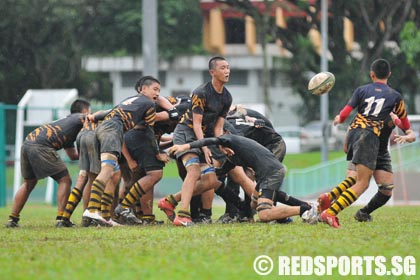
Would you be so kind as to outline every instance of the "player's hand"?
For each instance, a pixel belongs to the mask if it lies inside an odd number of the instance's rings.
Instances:
[[[168,109],[169,119],[173,121],[178,121],[180,117],[179,111],[174,107],[175,108],[173,108],[169,110]]]
[[[250,204],[251,209],[256,210],[257,206],[257,203],[253,201],[251,201]]]
[[[262,119],[255,119],[254,124],[254,126],[258,128],[266,126],[265,125],[265,121]]]
[[[219,148],[222,152],[224,154],[227,156],[231,156],[235,154],[235,152],[231,149],[227,147],[219,147]]]
[[[336,126],[336,125],[341,123],[340,120],[341,120],[340,115],[336,115],[333,121],[334,126]]]
[[[254,190],[254,191],[251,196],[251,198],[250,207],[255,210],[256,210],[258,203],[258,192]]]
[[[94,114],[88,114],[86,117],[86,118],[88,121],[95,122],[95,118]]]
[[[395,142],[399,144],[403,144],[407,142],[406,141],[405,136],[397,135],[396,135],[394,139]]]
[[[213,166],[213,163],[212,154],[209,148],[206,147],[202,147],[202,150],[204,154],[207,164],[210,164],[208,165]]]
[[[170,159],[169,155],[165,153],[158,153],[156,156],[156,158],[160,161],[165,162],[163,163],[168,163]]]
[[[139,170],[139,167],[137,162],[133,160],[127,160],[127,164],[128,164],[130,170],[134,172],[137,170]]]
[[[185,151],[189,149],[189,145],[188,144],[184,144],[182,145],[173,145],[173,146],[169,148],[169,154],[177,154],[177,153]]]
[[[412,134],[404,135],[396,135],[394,139],[395,142],[399,144],[410,143],[415,141],[415,135],[413,132]]]

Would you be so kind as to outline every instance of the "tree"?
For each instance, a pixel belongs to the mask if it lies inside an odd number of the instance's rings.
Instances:
[[[105,74],[86,73],[81,70],[81,59],[83,55],[138,55],[142,53],[141,14],[141,0],[131,0],[96,1],[88,0],[38,0],[35,5],[30,1],[16,0],[1,0],[0,7],[2,14],[0,21],[0,81],[1,102],[16,104],[28,88],[78,88],[80,93],[99,100],[111,100],[112,89]],[[170,58],[180,54],[190,54],[202,51],[201,40],[201,18],[198,2],[194,0],[183,0],[183,6],[176,0],[159,1],[159,50],[163,58]],[[193,28],[187,28],[187,23],[194,23]]]
[[[368,74],[370,62],[379,57],[387,57],[392,63],[397,56],[398,35],[411,10],[411,0],[397,1],[380,0],[376,1],[352,1],[336,0],[330,2],[329,11],[329,33],[328,48],[332,58],[329,62],[329,68],[336,76],[336,84],[334,89],[330,94],[329,111],[333,116],[347,101],[355,87],[370,80]],[[288,72],[293,86],[305,102],[301,111],[307,112],[304,120],[319,119],[319,99],[309,98],[306,88],[307,77],[301,74],[309,70],[315,73],[319,71],[319,55],[311,49],[306,36],[311,28],[320,29],[320,1],[316,1],[312,7],[307,1],[292,1],[308,15],[304,18],[292,18],[288,20],[288,29],[279,29],[279,37],[294,55],[291,60]],[[354,23],[355,39],[358,49],[348,50],[343,35],[345,16]],[[400,85],[407,83],[403,81],[402,73],[395,72],[391,81],[397,80]]]
[[[399,34],[414,9],[412,5],[412,0],[392,1],[382,0],[359,0],[355,1],[336,0],[329,1],[328,48],[331,57],[328,69],[336,75],[336,84],[330,95],[329,109],[330,115],[335,114],[347,101],[355,87],[370,80],[368,74],[370,62],[379,57],[387,57],[393,64],[398,64],[397,69],[407,65],[400,65],[398,49],[399,43]],[[280,6],[284,9],[294,9],[299,11],[296,16],[287,18],[287,27],[265,26],[261,23],[259,33],[263,33],[263,38],[272,34],[272,27],[276,28],[276,36],[282,41],[282,46],[293,54],[292,59],[284,59],[280,71],[286,73],[290,84],[294,90],[304,101],[301,107],[295,109],[301,113],[302,122],[316,119],[320,119],[320,99],[310,96],[307,90],[307,84],[310,76],[320,71],[320,56],[307,34],[311,32],[321,30],[320,1],[293,0],[287,1],[273,0],[275,1],[264,1],[265,5]],[[397,71],[393,74],[391,82],[398,84],[397,88],[404,92],[416,93],[418,81],[413,84],[413,78],[406,77],[407,69],[401,73]],[[253,13],[252,3],[248,0],[228,0],[221,1],[246,14],[254,17],[257,23],[261,14]],[[349,50],[343,36],[345,18],[350,19],[354,26],[356,47]],[[414,101],[410,95],[410,103],[414,104]]]
[[[415,22],[410,21],[405,24],[400,36],[401,42],[401,48],[403,52],[404,52],[406,56],[406,60],[408,64],[414,67],[418,70],[420,69],[420,33],[419,26],[416,26]]]

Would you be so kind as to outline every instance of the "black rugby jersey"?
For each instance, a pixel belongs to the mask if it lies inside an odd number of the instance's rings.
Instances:
[[[178,121],[174,120],[166,120],[164,121],[157,121],[154,126],[155,136],[157,141],[159,142],[162,135],[172,133],[178,123]],[[168,97],[164,97],[173,105],[175,105],[175,107],[178,111],[180,115],[183,115],[186,111],[190,104],[190,101],[186,100],[181,100],[181,104],[177,104],[179,100],[174,97],[170,96]],[[160,112],[164,111],[163,107],[162,109],[157,103],[156,106],[156,112]]]
[[[250,109],[246,108],[247,114],[247,116],[252,117],[259,119],[260,119],[264,120],[265,124],[265,126],[267,126],[274,129],[273,125],[269,119],[265,116],[259,112],[252,109]]]
[[[124,100],[112,109],[110,113],[105,117],[105,121],[114,120],[121,121],[125,132],[131,129],[136,125],[145,126],[154,126],[156,116],[155,103],[151,100],[145,96],[141,94],[129,97]]]
[[[55,150],[59,150],[63,148],[70,148],[74,147],[74,142],[86,119],[86,114],[79,113],[75,113],[63,118],[55,121],[49,124],[44,125],[34,130],[30,133],[26,137],[25,141],[48,146],[54,148]]]
[[[283,139],[280,134],[279,134],[272,128],[268,126],[258,127],[258,128],[252,125],[243,124],[244,120],[234,118],[226,120],[235,128],[236,133],[235,134],[249,138],[255,141],[264,146],[279,142]]]
[[[350,125],[350,129],[359,128],[367,129],[373,131],[378,136],[379,136],[385,120],[393,110],[400,118],[404,118],[407,114],[405,107],[404,102],[400,93],[391,88],[387,85],[382,83],[372,83],[360,87],[355,90],[352,97],[347,104],[353,108],[357,108],[358,113],[353,121]]]
[[[206,131],[214,127],[214,125],[219,117],[225,118],[227,114],[232,103],[232,97],[229,91],[224,87],[221,94],[217,93],[213,86],[211,82],[207,82],[199,87],[193,91],[191,98],[191,107],[187,109],[186,113],[181,117],[180,123],[188,125],[191,128],[193,128],[193,113],[199,114],[203,115],[202,125],[202,129],[205,134],[213,133]]]
[[[254,170],[257,181],[274,174],[284,167],[275,157],[272,152],[255,141],[244,137],[232,134],[227,134],[217,137],[205,138],[189,143],[191,148],[199,148],[208,145],[219,145],[230,148],[235,152],[235,154],[227,157],[229,161],[238,166],[249,167]]]

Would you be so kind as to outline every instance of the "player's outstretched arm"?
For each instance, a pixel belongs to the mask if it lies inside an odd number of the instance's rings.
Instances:
[[[188,144],[184,144],[182,145],[173,145],[173,146],[169,148],[169,153],[171,154],[175,154],[186,151],[190,149],[190,145]]]
[[[416,140],[416,136],[413,130],[409,129],[410,130],[406,130],[405,133],[407,135],[396,135],[394,140],[395,140],[396,143],[401,144],[408,142],[409,143],[414,142]]]

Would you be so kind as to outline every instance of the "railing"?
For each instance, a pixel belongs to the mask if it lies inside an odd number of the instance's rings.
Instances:
[[[322,163],[305,169],[289,170],[288,172],[282,189],[292,195],[298,197],[311,197],[319,194],[327,190],[336,185],[345,178],[347,166],[347,162],[344,155],[343,158]],[[411,144],[395,145],[390,149],[394,174],[395,173],[411,173],[416,172],[420,174],[420,143],[417,141]]]

